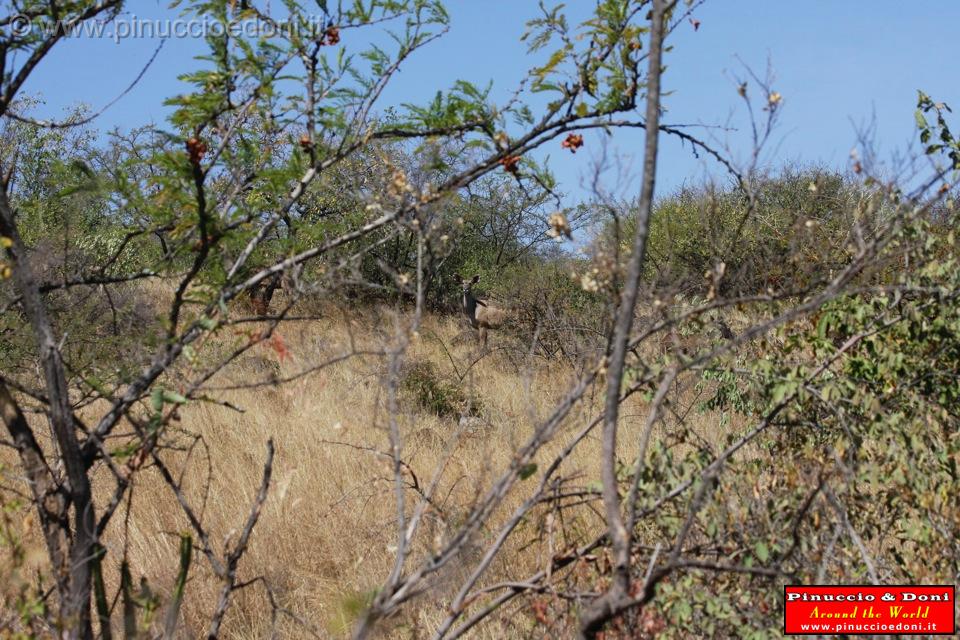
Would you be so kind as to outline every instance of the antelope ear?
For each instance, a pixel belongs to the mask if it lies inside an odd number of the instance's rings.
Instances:
[[[453,276],[454,281],[458,283],[458,284],[463,282],[463,278],[461,277],[459,273],[454,273]]]
[[[478,274],[477,274],[472,278],[471,282],[472,284],[476,284],[480,279],[480,275]]]

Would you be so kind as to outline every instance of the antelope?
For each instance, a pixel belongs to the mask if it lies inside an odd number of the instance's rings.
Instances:
[[[276,273],[254,286],[249,290],[249,296],[251,305],[255,314],[259,316],[268,316],[270,303],[274,294],[277,289],[284,289],[281,273]]]
[[[472,288],[480,279],[479,273],[470,280],[466,280],[458,274],[454,274],[454,279],[462,287],[462,311],[469,321],[473,329],[477,331],[478,338],[486,348],[487,344],[488,330],[501,328],[508,318],[507,312],[501,308],[489,306],[474,295]]]

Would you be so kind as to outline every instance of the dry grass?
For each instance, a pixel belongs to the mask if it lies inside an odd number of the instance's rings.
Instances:
[[[201,514],[217,549],[236,535],[247,515],[261,477],[266,441],[273,437],[277,450],[271,493],[240,569],[241,582],[262,575],[272,589],[276,604],[290,613],[278,615],[275,624],[280,637],[304,637],[304,623],[322,637],[339,637],[349,630],[363,604],[389,573],[395,541],[395,501],[388,459],[364,448],[388,451],[384,357],[356,356],[283,385],[219,392],[216,396],[243,409],[243,414],[216,403],[193,403],[183,411],[177,440],[190,451],[164,453],[168,465],[184,475],[185,492]],[[401,398],[400,428],[406,442],[403,456],[424,486],[438,470],[447,450],[452,452],[417,551],[425,554],[457,525],[477,497],[509,463],[516,447],[530,434],[534,424],[548,415],[574,380],[574,372],[553,361],[530,359],[495,333],[490,337],[494,351],[480,360],[462,380],[465,391],[479,400],[484,427],[460,430],[456,419],[427,414],[407,397]],[[128,519],[123,506],[104,539],[114,570],[126,547],[135,583],[143,576],[162,594],[172,586],[177,566],[178,533],[190,530],[176,499],[152,468],[137,477]],[[260,345],[213,379],[213,387],[286,376],[343,353],[351,343],[359,350],[379,350],[394,334],[396,318],[387,311],[286,325],[280,333],[292,357],[283,358],[266,344]],[[410,361],[429,361],[441,375],[456,381],[454,366],[464,371],[477,351],[458,318],[427,317],[406,358]],[[545,534],[541,522],[528,521],[489,574],[489,580],[515,578],[540,569],[551,550],[572,541]],[[224,637],[266,638],[272,625],[271,608],[261,583],[239,592],[228,614]],[[419,598],[404,615],[388,623],[398,637],[419,637],[445,616],[444,604],[461,569],[453,567],[437,580],[433,592]],[[195,558],[183,608],[184,638],[202,635],[220,585],[201,556]],[[593,436],[564,463],[565,474],[580,473],[585,486],[599,478],[598,444]],[[622,459],[632,460],[645,412],[633,399],[623,408]],[[522,483],[463,556],[461,568],[477,554],[484,539],[531,490]],[[581,507],[577,516],[566,521],[567,529],[586,537],[599,530],[601,521],[590,507]],[[598,399],[591,398],[568,417],[561,435],[581,428],[595,415]],[[514,616],[480,629],[473,637],[495,638],[530,625]],[[106,504],[113,485],[107,473],[101,473],[96,484],[97,504]],[[541,463],[557,453],[566,442],[559,436],[540,452]]]

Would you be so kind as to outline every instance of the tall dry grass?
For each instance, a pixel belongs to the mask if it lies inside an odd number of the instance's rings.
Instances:
[[[274,629],[279,637],[344,637],[390,569],[395,548],[396,506],[388,450],[384,357],[361,354],[281,385],[266,384],[241,390],[230,387],[285,378],[351,350],[376,352],[392,340],[399,319],[391,310],[359,313],[331,313],[322,320],[285,324],[279,332],[290,355],[263,343],[218,374],[210,386],[221,389],[211,395],[243,411],[214,403],[193,402],[183,409],[175,438],[184,450],[164,452],[165,462],[183,477],[184,492],[197,509],[219,552],[238,535],[260,482],[267,439],[274,438],[276,449],[271,492],[240,568],[240,582],[264,577],[238,593],[225,620],[224,638],[267,638]],[[470,367],[479,350],[459,318],[427,315],[406,356],[407,362],[429,362],[440,376],[457,382],[456,371],[467,371],[461,386],[477,405],[479,418],[461,429],[456,417],[441,418],[422,409],[409,394],[401,394],[399,424],[405,442],[403,457],[413,473],[405,479],[426,486],[450,453],[418,550],[421,555],[442,543],[497,474],[509,466],[514,450],[549,413],[575,380],[575,372],[557,361],[534,358],[520,345],[495,332],[490,338],[493,350]],[[136,583],[142,576],[162,595],[172,587],[177,569],[179,534],[190,529],[175,497],[152,468],[138,475],[130,501],[112,521],[104,538],[112,577],[125,553]],[[583,505],[565,520],[562,532],[546,526],[544,518],[526,520],[488,575],[488,580],[513,579],[539,570],[552,553],[602,530],[598,509]],[[485,540],[529,492],[522,482],[455,564],[402,615],[384,623],[387,635],[421,638],[445,616],[445,603],[472,560],[477,560]],[[202,636],[221,586],[199,554],[195,555],[182,612],[182,637]],[[599,444],[593,435],[564,462],[564,474],[578,474],[585,487],[599,479]],[[567,443],[562,436],[580,429],[597,414],[601,387],[567,418],[560,434],[539,453],[539,462],[547,461]],[[509,609],[472,635],[477,638],[505,638],[532,628],[533,618]],[[632,460],[645,414],[640,400],[631,398],[623,410],[621,459]],[[109,474],[103,469],[95,485],[97,504],[106,504],[113,488]],[[704,438],[720,439],[710,426],[710,416],[704,417]],[[226,349],[232,337],[224,336],[221,344],[207,344],[208,350]],[[41,552],[32,561],[43,564]]]

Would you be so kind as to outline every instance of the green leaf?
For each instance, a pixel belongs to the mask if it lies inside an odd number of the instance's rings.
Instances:
[[[132,576],[131,576],[128,563],[124,560],[121,564],[121,588],[123,620],[124,634],[126,638],[135,638],[137,633],[136,608],[132,591]]]
[[[769,558],[769,549],[765,542],[759,542],[755,547],[755,555],[761,562],[765,563]]]
[[[532,462],[522,466],[519,471],[519,476],[521,480],[527,479],[533,475],[537,470],[539,466],[535,463]]]
[[[187,402],[187,398],[180,394],[175,392],[163,390],[162,394],[162,398],[164,402],[175,404],[184,404]]]
[[[188,534],[181,534],[180,549],[180,565],[171,600],[168,606],[164,628],[164,639],[175,638],[175,636],[179,614],[183,599],[188,572],[190,567],[192,552],[192,537]]]
[[[564,60],[569,51],[569,47],[566,46],[553,53],[544,66],[534,70],[534,72],[541,80]]]
[[[162,410],[164,402],[164,393],[163,389],[157,388],[152,391],[151,397],[151,403],[154,410],[158,412]]]
[[[772,393],[772,402],[775,404],[779,404],[794,392],[796,388],[796,383],[792,381],[788,381],[775,386]]]
[[[827,313],[823,313],[817,323],[817,335],[821,340],[825,339],[829,328],[830,323],[832,319],[831,314]]]

